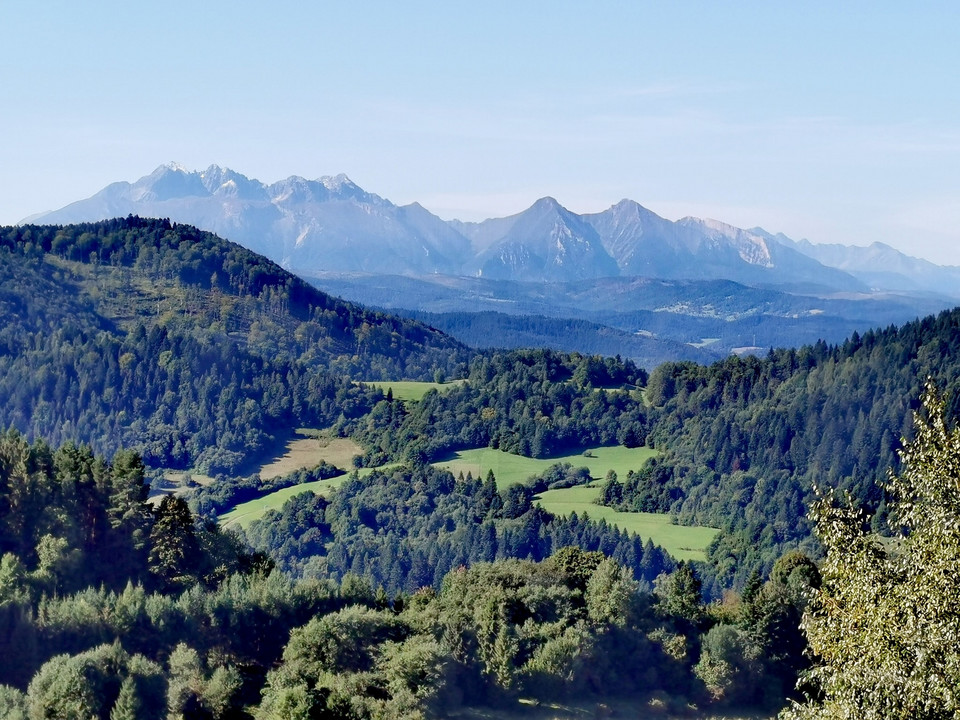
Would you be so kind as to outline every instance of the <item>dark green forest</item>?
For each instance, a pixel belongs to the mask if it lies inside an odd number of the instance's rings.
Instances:
[[[321,293],[265,259],[207,233],[165,221],[129,219],[62,228],[25,226],[0,230],[0,309],[6,321],[0,333],[0,424],[52,443],[82,442],[109,456],[120,447],[135,448],[150,466],[193,467],[211,473],[236,471],[245,459],[263,450],[275,435],[299,424],[325,426],[354,419],[368,412],[380,394],[355,387],[349,379],[430,378],[438,371],[453,375],[470,355],[459,344],[420,324],[370,312]]]
[[[954,310],[903,325],[853,336],[842,345],[773,350],[764,358],[733,358],[707,367],[684,363],[660,365],[650,376],[645,399],[654,408],[650,443],[666,450],[668,468],[657,469],[658,481],[649,494],[632,492],[626,503],[643,505],[650,499],[671,497],[670,510],[680,521],[711,524],[726,529],[709,552],[721,587],[742,583],[753,569],[767,571],[786,548],[801,546],[813,551],[807,511],[813,500],[813,484],[848,492],[872,513],[874,531],[886,531],[887,500],[883,487],[889,471],[899,469],[897,453],[903,438],[912,438],[912,412],[918,408],[923,386],[929,377],[945,392],[949,417],[960,417],[960,355],[955,351],[960,333],[960,310]]]
[[[478,447],[492,447],[520,455],[540,458],[593,445],[624,445],[632,448],[644,444],[648,428],[645,408],[629,390],[646,381],[646,373],[628,361],[539,350],[481,354],[471,362],[465,383],[441,393],[429,393],[412,408],[385,400],[355,427],[354,436],[369,449],[362,462],[375,466],[392,459],[406,458],[432,461],[453,450]]]
[[[922,387],[929,378],[942,392],[949,426],[960,410],[956,345],[960,332],[960,310],[858,335],[837,346],[823,343],[701,365],[675,361],[646,372],[628,360],[547,350],[472,351],[424,324],[373,312],[326,295],[251,252],[188,226],[132,217],[83,226],[0,228],[0,428],[0,531],[0,715],[12,717],[441,717],[465,706],[515,707],[518,698],[633,696],[674,715],[708,707],[780,708],[810,663],[799,619],[818,586],[824,550],[809,517],[817,486],[865,509],[865,530],[874,537],[900,532],[886,478],[901,469],[898,452],[912,437]],[[535,495],[551,487],[591,480],[575,468],[558,468],[503,489],[493,477],[456,476],[428,464],[458,450],[487,446],[538,459],[616,443],[657,448],[656,459],[604,484],[600,502],[625,511],[667,513],[679,523],[721,527],[704,563],[679,563],[645,539],[583,516],[553,517],[536,504]],[[306,426],[355,439],[363,448],[353,467],[393,466],[349,477],[326,497],[304,493],[239,533],[220,529],[216,518],[237,504],[281,488],[345,474],[327,464],[266,481],[247,469],[295,428]],[[461,381],[416,402],[400,402],[363,381],[443,378]],[[189,470],[214,476],[211,485],[157,496],[161,470]]]

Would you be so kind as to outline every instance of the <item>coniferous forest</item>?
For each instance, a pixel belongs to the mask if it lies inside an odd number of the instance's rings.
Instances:
[[[624,697],[667,717],[750,709],[772,716],[792,700],[795,717],[853,717],[882,695],[877,717],[955,717],[950,685],[957,651],[948,638],[960,611],[949,590],[957,545],[954,483],[960,482],[958,310],[853,337],[841,345],[818,344],[702,365],[682,361],[643,369],[628,359],[545,350],[473,351],[424,324],[364,309],[326,295],[250,251],[188,226],[130,217],[90,225],[0,228],[0,647],[0,716],[14,718],[443,718],[483,706],[514,713],[518,702],[589,702],[601,716]],[[647,539],[585,514],[552,515],[535,500],[546,489],[590,482],[589,474],[561,466],[510,485],[432,466],[453,451],[487,447],[537,459],[607,445],[654,448],[658,456],[620,478],[608,477],[598,501],[621,511],[666,513],[677,523],[720,527],[704,562],[680,562]],[[296,427],[322,428],[363,448],[350,469],[321,465],[265,480],[248,470]],[[338,478],[330,494],[301,493],[240,531],[220,526],[217,518],[240,503],[293,485]],[[912,678],[905,654],[927,652],[924,644],[888,636],[898,607],[937,640],[927,685]],[[459,381],[416,402],[399,401],[370,382],[402,379]],[[210,484],[169,490],[164,475],[174,470],[205,473]],[[880,674],[854,666],[866,646]],[[876,677],[910,692],[879,694]],[[917,582],[932,572],[944,582]]]

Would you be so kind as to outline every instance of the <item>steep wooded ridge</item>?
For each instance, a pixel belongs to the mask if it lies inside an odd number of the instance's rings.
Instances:
[[[429,378],[438,370],[451,375],[471,354],[456,341],[421,324],[370,311],[326,295],[253,252],[192,227],[134,218],[65,227],[27,226],[0,229],[0,301],[5,321],[0,333],[0,424],[56,444],[69,440],[87,443],[108,456],[121,446],[137,449],[151,465],[182,467],[193,464],[212,472],[235,469],[245,457],[261,451],[272,435],[300,424],[329,424],[359,416],[370,408],[379,394],[353,386],[350,379]]]
[[[658,367],[650,376],[645,399],[657,409],[651,413],[650,442],[668,452],[653,482],[636,480],[614,504],[633,509],[670,510],[682,520],[715,524],[726,529],[709,552],[722,586],[745,579],[753,567],[769,568],[786,547],[808,544],[811,530],[805,514],[813,498],[813,486],[846,490],[875,513],[874,529],[885,529],[886,503],[882,488],[890,469],[896,469],[901,438],[912,436],[912,411],[916,409],[927,377],[947,393],[949,417],[960,418],[960,308],[903,325],[853,336],[840,346],[819,345],[771,351],[766,358],[733,358],[708,366],[672,362]]]

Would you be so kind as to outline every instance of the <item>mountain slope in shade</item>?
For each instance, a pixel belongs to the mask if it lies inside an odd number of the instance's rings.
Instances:
[[[562,207],[555,199],[547,197],[537,201],[531,208],[504,221],[502,230],[506,232],[467,265],[468,274],[474,274],[491,279],[541,281],[554,282],[613,276],[620,274],[617,265],[605,250],[596,231],[580,217]]]

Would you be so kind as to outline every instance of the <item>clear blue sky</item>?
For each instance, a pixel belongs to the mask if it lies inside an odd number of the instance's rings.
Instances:
[[[694,214],[824,242],[863,244],[879,240],[932,260],[960,263],[960,3],[820,2],[377,2],[57,2],[5,0],[0,5],[0,135],[0,224],[89,196],[114,180],[135,180],[171,159],[198,170],[215,162],[269,183],[294,174],[312,178],[344,172],[358,184],[399,204],[416,200],[443,218],[479,219],[518,212],[548,193],[575,212],[599,211],[627,196],[670,219]]]

